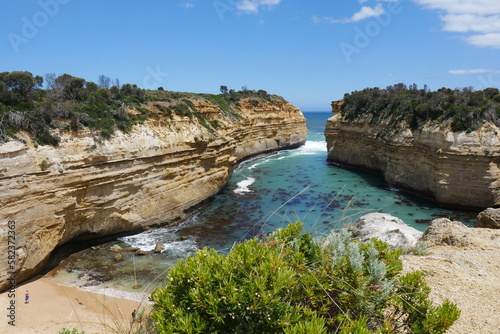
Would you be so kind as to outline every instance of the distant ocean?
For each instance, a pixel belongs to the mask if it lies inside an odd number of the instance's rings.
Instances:
[[[138,247],[147,251],[152,250],[157,242],[162,242],[166,248],[163,253],[144,257],[130,257],[118,265],[109,260],[109,253],[103,250],[111,244],[102,246],[101,250],[89,250],[77,255],[68,273],[60,272],[66,281],[76,285],[107,280],[104,284],[99,284],[94,288],[123,289],[131,290],[131,286],[138,284],[145,286],[155,278],[164,276],[165,270],[178,259],[193,253],[198,248],[211,247],[224,251],[228,249],[236,242],[270,232],[300,219],[305,225],[305,229],[317,236],[355,220],[362,215],[374,212],[380,212],[392,214],[419,230],[425,230],[430,220],[442,217],[458,219],[467,224],[472,222],[470,213],[442,209],[431,203],[409,196],[398,190],[389,188],[381,177],[367,173],[345,170],[328,161],[324,131],[326,122],[332,112],[305,112],[309,131],[307,144],[297,149],[281,151],[247,160],[239,165],[230,181],[209,205],[178,226],[158,229],[135,235],[121,238],[117,243],[126,247]],[[95,264],[102,257],[102,267]],[[103,274],[100,270],[107,270],[108,278]],[[135,276],[130,273],[135,267]]]

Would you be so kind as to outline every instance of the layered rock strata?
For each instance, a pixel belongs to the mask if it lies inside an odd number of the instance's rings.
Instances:
[[[190,210],[218,192],[230,178],[236,162],[250,155],[301,145],[305,142],[307,133],[305,119],[299,109],[284,101],[260,101],[258,107],[241,100],[238,115],[224,112],[215,104],[201,98],[192,101],[199,113],[196,117],[185,115],[172,115],[168,117],[152,117],[143,124],[134,126],[130,133],[116,133],[108,141],[88,130],[75,133],[61,133],[61,142],[58,147],[34,145],[26,134],[21,134],[25,141],[11,141],[0,145],[0,200],[1,252],[6,255],[0,263],[0,290],[8,289],[12,281],[7,280],[15,276],[16,284],[34,275],[44,267],[52,251],[59,246],[75,240],[87,240],[120,233],[143,230],[152,226],[168,224],[184,218]],[[16,249],[14,261],[10,267],[7,257],[14,244]],[[16,237],[8,239],[8,231]]]
[[[454,132],[448,127],[441,125],[428,125],[417,131],[402,127],[391,136],[382,137],[378,135],[384,128],[385,124],[371,124],[368,115],[363,121],[348,121],[337,111],[327,122],[325,133],[329,160],[360,169],[381,173],[391,186],[402,188],[426,198],[450,207],[459,207],[473,209],[481,209],[500,205],[500,129],[490,122],[486,122],[477,130],[469,133],[463,132]],[[334,108],[339,110],[338,103],[333,103]]]

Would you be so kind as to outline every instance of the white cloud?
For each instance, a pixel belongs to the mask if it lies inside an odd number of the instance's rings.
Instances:
[[[474,35],[466,37],[465,40],[470,44],[480,47],[487,47],[495,49],[500,49],[500,32],[496,33],[492,33],[479,35]]]
[[[449,14],[441,17],[441,18],[445,24],[443,30],[447,31],[456,32],[478,32],[485,33],[496,32],[500,31],[500,15],[482,16],[478,15],[466,14]]]
[[[317,24],[322,22],[333,23],[355,23],[371,17],[377,17],[385,13],[384,9],[380,3],[375,6],[376,7],[363,6],[359,11],[354,14],[349,18],[339,19],[335,19],[331,17],[327,17],[321,18],[317,16],[313,16],[312,19],[313,23]]]
[[[442,29],[445,31],[461,33],[477,33],[474,35],[470,35],[463,38],[469,44],[479,47],[500,48],[500,0],[413,0],[417,3],[429,9],[433,9],[445,12],[440,17],[444,24]]]
[[[242,0],[237,2],[236,7],[240,12],[247,13],[257,13],[260,7],[262,6],[266,6],[269,8],[280,4],[282,0]]]
[[[189,2],[185,2],[183,3],[179,6],[186,8],[193,8],[195,6],[194,3]]]
[[[254,13],[258,12],[258,9],[259,5],[257,1],[245,0],[244,0],[237,3],[237,9],[241,11],[250,13]]]
[[[318,24],[322,22],[322,18],[315,15],[311,17],[311,19],[314,24]]]
[[[436,9],[446,11],[447,13],[462,14],[466,13],[468,14],[485,15],[489,15],[496,14],[500,13],[500,2],[497,0],[414,0],[415,2],[424,6],[430,9]]]
[[[351,21],[354,22],[358,22],[365,19],[382,15],[384,13],[384,9],[381,4],[377,4],[377,6],[373,7],[363,6],[360,11],[356,13],[351,17]]]
[[[457,75],[470,74],[474,74],[493,73],[500,73],[500,71],[488,69],[480,68],[475,68],[473,69],[465,69],[449,70],[448,72],[451,74]]]

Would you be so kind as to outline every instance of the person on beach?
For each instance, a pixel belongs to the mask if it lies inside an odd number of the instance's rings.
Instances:
[[[136,318],[136,311],[134,308],[134,311],[132,313],[132,323],[135,322]]]
[[[29,296],[30,298],[28,290],[26,290],[25,295],[25,304],[28,304],[29,302]]]

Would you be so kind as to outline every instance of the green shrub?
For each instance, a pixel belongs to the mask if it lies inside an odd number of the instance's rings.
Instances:
[[[188,116],[191,120],[193,115],[189,107],[186,103],[181,102],[172,106],[172,109],[177,113],[181,115]],[[183,101],[185,101],[184,99]]]
[[[219,120],[213,120],[208,122],[211,124],[213,128],[217,128],[221,127],[221,126],[218,121]]]
[[[41,170],[43,171],[47,170],[47,169],[49,165],[47,161],[48,160],[43,160],[40,164],[40,166],[39,164]]]
[[[196,255],[180,261],[168,274],[165,285],[152,293],[151,299],[154,303],[153,319],[160,333],[400,333],[442,333],[458,318],[460,311],[447,300],[442,306],[434,307],[428,298],[429,289],[423,280],[422,273],[412,273],[399,278],[401,270],[400,251],[392,250],[383,242],[376,240],[364,244],[353,241],[348,232],[333,234],[321,242],[312,239],[309,234],[302,233],[302,223],[296,223],[270,234],[265,240],[253,239],[236,245],[226,254],[219,253],[212,249],[199,250]]]
[[[57,333],[60,334],[85,334],[84,331],[81,331],[81,332],[74,328],[71,330],[64,328],[62,330]]]
[[[251,105],[251,106],[256,107],[259,105],[259,101],[257,100],[252,99],[247,102]]]

